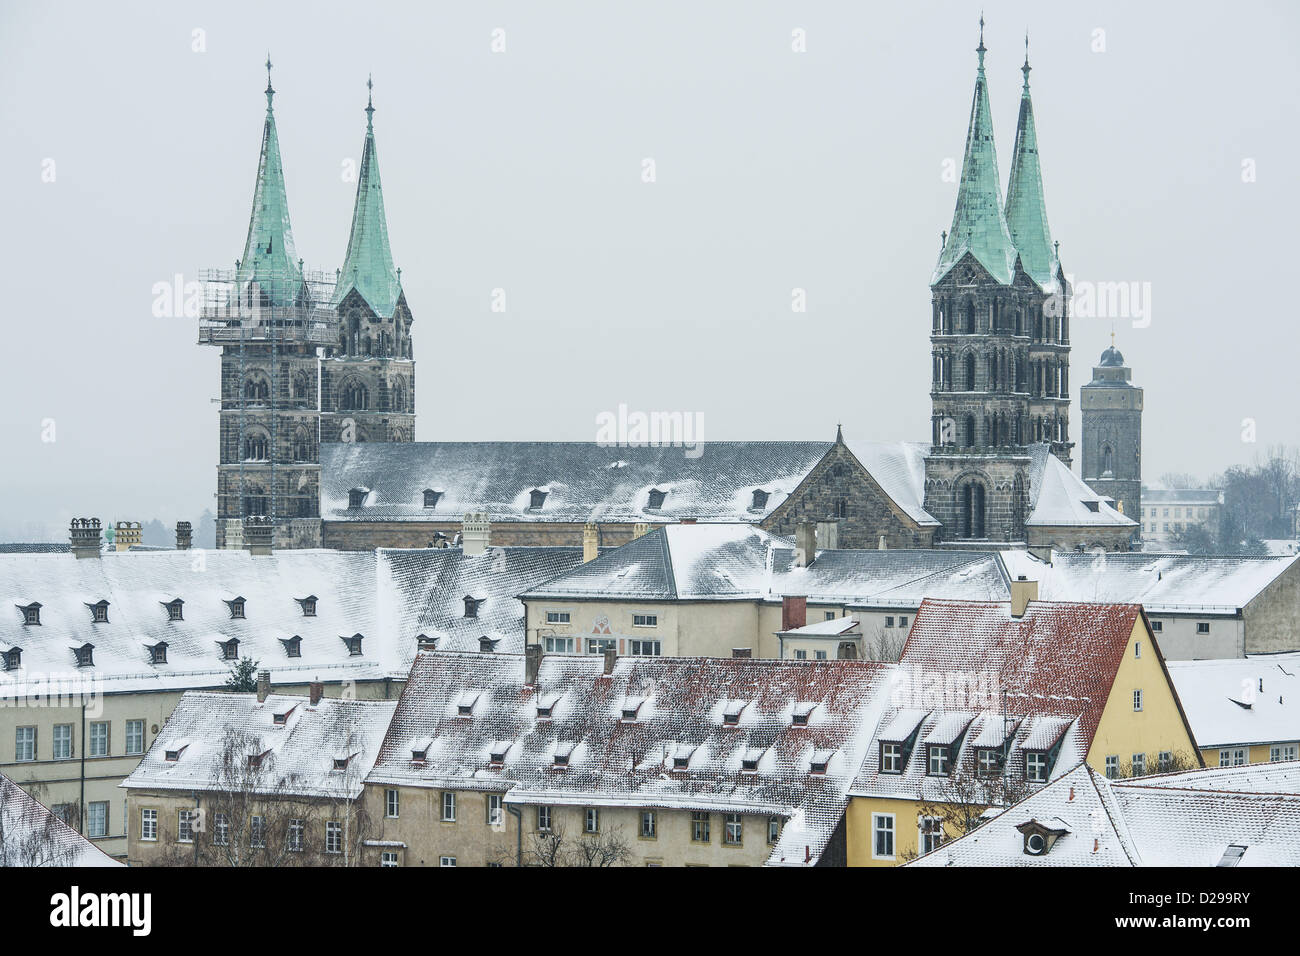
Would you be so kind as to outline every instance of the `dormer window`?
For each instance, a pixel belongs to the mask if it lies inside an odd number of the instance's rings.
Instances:
[[[436,507],[444,492],[430,489],[426,489],[423,493],[423,507],[427,509],[432,509]]]
[[[549,491],[540,488],[536,488],[530,491],[530,510],[537,511],[542,509]]]
[[[948,745],[942,744],[929,744],[927,750],[928,759],[927,766],[927,774],[933,776],[948,776],[950,771],[950,749]]]
[[[241,596],[225,601],[229,609],[231,619],[245,619],[245,599]]]
[[[829,763],[833,756],[834,751],[822,750],[814,752],[810,760],[810,774],[817,775],[824,775],[827,771]]]
[[[753,489],[750,511],[761,511],[766,509],[769,496],[769,492],[761,489]]]
[[[169,621],[179,621],[183,620],[183,600],[178,597],[169,602],[162,602],[167,611]]]
[[[466,594],[463,600],[464,604],[464,618],[477,618],[480,606],[484,603],[484,599],[478,599]]]
[[[184,751],[188,746],[188,743],[177,743],[171,748],[164,750],[164,760],[167,762],[178,762]]]
[[[671,765],[673,770],[689,770],[690,760],[696,748],[688,745],[680,745],[673,749],[671,757]]]
[[[296,599],[302,609],[303,617],[312,617],[316,616],[317,604],[317,597],[312,594],[307,597]]]
[[[1083,502],[1089,511],[1095,513],[1099,513],[1099,502],[1094,500],[1087,500]]]
[[[14,646],[8,649],[3,652],[3,665],[5,671],[16,670],[21,667],[21,662],[22,648]]]
[[[551,719],[554,714],[554,710],[559,700],[559,695],[549,694],[538,698],[536,707],[538,719]]]
[[[475,704],[479,698],[479,694],[471,692],[466,692],[459,697],[457,701],[457,712],[458,716],[467,717],[472,716]]]
[[[252,769],[260,768],[264,759],[272,751],[268,750],[262,752],[248,755],[247,760],[247,765]]]
[[[511,745],[509,742],[499,742],[494,743],[490,748],[489,757],[489,765],[497,767],[502,766]]]
[[[108,613],[109,603],[107,600],[101,600],[93,604],[87,604],[87,607],[91,610],[93,623],[109,623]]]
[[[748,749],[742,753],[741,760],[741,770],[744,772],[757,772],[763,751],[758,749]]]
[[[808,726],[811,714],[816,705],[812,704],[798,704],[792,714],[792,725],[797,727]]]
[[[301,658],[301,644],[302,640],[301,636],[295,635],[289,638],[281,638],[280,641],[284,647],[287,657],[292,658]]]
[[[426,762],[428,749],[432,746],[433,741],[431,737],[414,739],[411,744],[411,759],[412,763],[422,763]]]
[[[86,667],[93,666],[93,653],[94,645],[90,643],[84,643],[84,644],[73,647],[76,663],[78,667]]]
[[[361,488],[354,488],[349,490],[349,499],[348,510],[357,510],[363,508],[366,498],[368,494],[368,490]]]
[[[273,714],[273,725],[282,727],[286,725],[290,716],[297,705],[295,704],[287,709]]]
[[[23,615],[23,621],[24,625],[40,625],[40,610],[42,606],[40,603],[34,602],[30,604],[18,606]]]
[[[227,661],[238,660],[239,638],[230,638],[229,640],[216,642],[221,651],[222,659]]]
[[[1022,833],[1023,839],[1023,852],[1030,856],[1041,856],[1046,855],[1060,838],[1070,832],[1068,828],[1063,825],[1054,827],[1033,818],[1024,823],[1017,825],[1016,829]],[[1062,821],[1054,820],[1053,822],[1062,823]]]
[[[657,510],[661,508],[666,497],[667,492],[656,488],[649,490],[647,510]]]
[[[621,720],[627,722],[633,722],[637,720],[639,709],[645,701],[640,698],[626,698],[621,706]]]
[[[557,745],[553,758],[553,765],[558,768],[568,768],[575,745],[571,743],[561,743]]]
[[[348,767],[352,758],[352,754],[347,756],[337,757],[333,758],[332,767],[333,771],[345,771]]]
[[[362,656],[363,652],[362,648],[363,636],[358,633],[348,637],[341,637],[348,650],[349,656]]]
[[[486,635],[480,636],[480,653],[493,653],[500,639],[496,638],[492,638]]]
[[[730,702],[724,706],[723,717],[723,722],[724,726],[738,726],[742,712],[747,702]]]
[[[437,639],[421,632],[416,638],[417,644],[417,650],[424,651],[428,651],[436,649]]]
[[[158,642],[148,646],[150,658],[150,663],[155,665],[167,663],[167,650],[168,646],[167,642]]]
[[[1026,768],[1025,766],[1026,781],[1037,783],[1046,782],[1048,778],[1048,754],[1044,751],[1026,751],[1025,756]]]
[[[881,742],[880,773],[899,774],[903,773],[903,761],[902,756],[903,744],[896,742]]]
[[[1003,755],[1001,749],[991,748],[978,748],[977,753],[977,775],[983,777],[999,776],[1002,772]]]

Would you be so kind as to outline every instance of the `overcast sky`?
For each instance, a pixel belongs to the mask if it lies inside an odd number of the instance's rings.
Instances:
[[[5,0],[0,6],[0,256],[5,276],[0,445],[4,452],[0,537],[62,536],[71,515],[172,522],[214,507],[219,350],[197,346],[194,320],[152,316],[154,283],[231,263],[243,250],[263,118],[266,51],[275,63],[276,112],[296,244],[307,265],[334,270],[344,257],[354,192],[343,165],[360,157],[367,73],[374,72],[375,125],[392,245],[415,321],[419,440],[594,440],[596,415],[618,407],[702,413],[705,439],[832,439],[837,420],[853,438],[929,440],[929,280],[957,193],[944,161],[960,162],[975,72],[979,3],[586,2],[73,4]],[[1079,281],[1150,283],[1150,325],[1116,321],[1117,342],[1146,392],[1144,474],[1217,472],[1272,443],[1300,443],[1294,395],[1299,332],[1292,300],[1300,155],[1300,15],[1295,4],[985,3],[988,78],[1004,189],[1014,134],[1026,27],[1048,212],[1066,270]],[[1110,319],[1076,320],[1072,328],[1072,436],[1078,440],[1078,391],[1110,337]],[[806,289],[807,313],[791,312],[791,289]],[[505,289],[506,313],[491,311],[493,289]],[[1242,441],[1243,419],[1254,419],[1257,443]],[[806,53],[791,49],[795,29],[806,31]],[[654,159],[656,182],[642,182],[644,159]],[[504,30],[505,53],[492,52],[495,29]]]

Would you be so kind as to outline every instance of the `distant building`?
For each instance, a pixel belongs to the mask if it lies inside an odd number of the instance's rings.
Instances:
[[[1223,660],[1169,661],[1169,670],[1206,765],[1227,767],[1300,759],[1300,653],[1278,653]]]
[[[1093,379],[1081,388],[1082,440],[1082,477],[1094,491],[1116,502],[1121,512],[1132,519],[1141,518],[1141,425],[1143,406],[1143,389],[1131,385],[1131,372],[1113,343],[1102,353],[1099,363],[1093,370]],[[1145,529],[1145,523],[1135,531],[1140,535]]]
[[[1145,487],[1141,491],[1141,515],[1143,543],[1145,550],[1170,550],[1178,547],[1177,535],[1191,531],[1195,527],[1201,527],[1217,539],[1223,502],[1223,492],[1215,489],[1157,489]]]

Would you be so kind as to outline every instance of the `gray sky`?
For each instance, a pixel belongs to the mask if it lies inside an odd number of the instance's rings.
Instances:
[[[943,176],[945,158],[960,162],[974,78],[979,3],[512,2],[438,4],[58,3],[4,1],[0,9],[0,261],[5,265],[5,367],[0,379],[0,445],[5,451],[0,537],[61,536],[71,515],[170,522],[214,507],[219,351],[197,346],[194,320],[153,318],[153,284],[232,262],[242,252],[260,139],[267,49],[275,64],[276,110],[296,245],[309,266],[333,269],[344,259],[354,188],[341,173],[362,147],[366,73],[374,71],[377,139],[393,250],[414,315],[419,440],[594,439],[596,414],[617,408],[702,412],[706,439],[831,439],[838,419],[852,438],[929,439],[929,280],[957,191]],[[987,65],[1004,190],[1018,106],[1024,29],[1030,28],[1033,89],[1050,222],[1067,270],[1079,280],[1151,283],[1150,326],[1116,321],[1117,341],[1146,392],[1144,473],[1219,471],[1272,443],[1300,443],[1292,386],[1300,330],[1275,281],[1293,274],[1300,146],[1300,13],[1294,4],[1052,4],[985,1]],[[1109,338],[1111,320],[1075,320],[1072,329],[1073,436],[1078,439],[1078,390]],[[807,289],[808,312],[791,312],[792,288]],[[494,288],[505,289],[507,312],[490,311]],[[640,181],[645,157],[655,159],[657,182]],[[1255,419],[1257,444],[1241,440],[1245,418]],[[806,53],[791,51],[794,29],[806,30]],[[491,52],[493,29],[505,30],[506,52]],[[194,29],[204,30],[205,52],[193,52]]]

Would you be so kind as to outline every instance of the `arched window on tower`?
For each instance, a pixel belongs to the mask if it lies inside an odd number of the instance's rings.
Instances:
[[[269,435],[261,429],[252,431],[244,437],[243,460],[248,461],[264,461],[269,460]]]
[[[979,482],[971,481],[961,486],[959,505],[959,536],[967,538],[980,539],[985,538],[984,487]]]
[[[967,298],[965,305],[964,327],[963,330],[966,334],[975,334],[976,328],[975,305],[973,299]]]
[[[368,406],[368,391],[364,385],[354,379],[347,381],[342,388],[340,407],[345,410],[366,410]]]
[[[243,396],[245,400],[253,402],[262,402],[269,401],[270,395],[270,385],[269,380],[264,373],[254,372],[245,379],[243,386]]]
[[[974,447],[976,436],[976,421],[974,415],[967,415],[965,419],[965,426],[964,443],[965,447]]]
[[[1105,475],[1113,474],[1113,453],[1110,445],[1104,445],[1102,449],[1102,474]]]
[[[306,426],[301,425],[295,430],[293,448],[294,461],[311,461],[314,457],[310,431]]]
[[[974,391],[976,387],[976,361],[974,353],[968,353],[965,360],[965,379],[964,383],[966,391]]]

